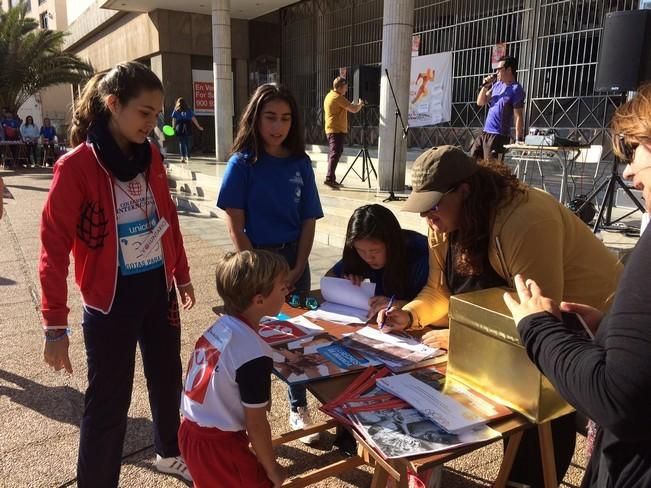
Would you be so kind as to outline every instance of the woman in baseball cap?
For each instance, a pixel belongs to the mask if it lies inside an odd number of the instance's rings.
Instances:
[[[491,161],[478,162],[454,146],[440,146],[426,151],[415,161],[412,170],[412,193],[403,207],[404,211],[416,212],[426,219],[429,229],[430,258],[428,283],[415,299],[400,308],[396,307],[380,312],[378,320],[384,320],[384,331],[422,328],[428,325],[443,327],[423,335],[425,343],[447,347],[448,303],[451,295],[500,286],[513,286],[513,276],[521,274],[535,280],[549,297],[557,301],[563,300],[588,304],[601,310],[608,308],[622,268],[615,257],[581,220],[549,194],[521,183],[504,164]],[[511,473],[511,481],[542,487],[542,471],[539,461],[537,433],[526,432]],[[571,459],[575,442],[575,423],[574,414],[552,421],[558,481],[562,480]]]

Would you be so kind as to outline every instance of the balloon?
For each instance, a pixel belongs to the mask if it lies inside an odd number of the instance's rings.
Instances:
[[[165,135],[170,137],[175,135],[175,131],[173,127],[169,125],[164,125],[162,130]]]

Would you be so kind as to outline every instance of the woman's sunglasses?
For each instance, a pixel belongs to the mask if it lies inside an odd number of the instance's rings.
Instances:
[[[640,143],[631,143],[626,141],[624,134],[618,134],[615,139],[615,142],[617,146],[617,152],[623,156],[623,160],[629,163],[633,161],[636,150]]]
[[[456,186],[451,188],[445,192],[443,194],[439,200],[430,210],[431,211],[436,212],[438,211],[444,196],[450,193],[455,191],[457,188]]]

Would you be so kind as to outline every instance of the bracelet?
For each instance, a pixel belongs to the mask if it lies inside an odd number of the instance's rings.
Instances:
[[[411,311],[408,310],[406,311],[409,317],[409,319],[408,323],[406,327],[407,329],[411,327],[413,324],[414,320],[413,315]]]
[[[45,342],[56,342],[61,340],[65,337],[67,337],[72,334],[70,328],[66,328],[64,329],[50,329],[44,331],[44,336]]]

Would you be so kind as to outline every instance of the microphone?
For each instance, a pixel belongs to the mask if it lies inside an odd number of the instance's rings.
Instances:
[[[486,88],[490,86],[496,81],[497,77],[494,73],[493,75],[489,76],[491,77],[487,81],[482,83],[479,88]]]

